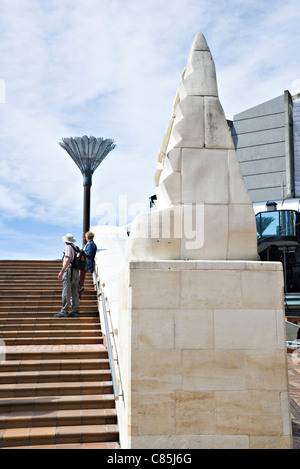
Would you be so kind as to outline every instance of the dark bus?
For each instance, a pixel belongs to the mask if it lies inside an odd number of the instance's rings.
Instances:
[[[269,201],[265,203],[253,203],[256,218],[258,251],[261,261],[278,261],[282,263],[284,276],[285,306],[286,316],[300,316],[300,199],[288,199],[281,201]]]

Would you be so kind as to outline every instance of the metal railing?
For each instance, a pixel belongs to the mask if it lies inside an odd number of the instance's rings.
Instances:
[[[119,367],[119,363],[116,344],[114,331],[110,314],[109,308],[106,307],[107,297],[106,299],[102,289],[105,285],[100,286],[100,282],[97,275],[96,271],[93,272],[94,282],[96,288],[99,310],[100,315],[100,308],[102,305],[102,309],[106,334],[107,345],[109,360],[111,371],[114,396],[115,400],[118,400],[119,398],[124,396],[123,391],[120,374]]]

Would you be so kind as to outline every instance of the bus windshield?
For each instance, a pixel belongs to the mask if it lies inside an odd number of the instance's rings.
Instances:
[[[257,233],[258,240],[266,237],[273,236],[279,237],[282,236],[296,236],[296,218],[297,212],[289,210],[282,210],[278,211],[262,212],[256,215]]]

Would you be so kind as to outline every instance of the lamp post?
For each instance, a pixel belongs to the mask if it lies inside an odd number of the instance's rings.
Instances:
[[[92,181],[92,175],[96,169],[108,154],[108,153],[114,149],[116,145],[112,139],[97,138],[93,136],[88,137],[86,135],[82,137],[64,138],[59,143],[62,148],[66,150],[81,171],[83,178],[84,197],[83,204],[83,247],[86,243],[85,234],[90,229],[90,196]]]

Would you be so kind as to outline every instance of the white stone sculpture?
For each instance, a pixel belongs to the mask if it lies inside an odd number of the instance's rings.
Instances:
[[[120,283],[122,299],[119,315],[117,343],[121,379],[124,398],[117,401],[121,447],[135,449],[235,449],[292,448],[292,440],[287,373],[283,276],[281,262],[258,262],[255,218],[251,202],[243,180],[226,119],[218,98],[214,63],[203,35],[199,33],[195,38],[176,98],[173,115],[161,148],[155,179],[157,188],[158,211],[136,217],[127,244],[127,258]]]
[[[219,100],[214,62],[206,41],[202,33],[197,33],[194,40],[176,97],[172,116],[167,132],[163,139],[155,175],[157,202],[157,211],[140,215],[134,220],[127,246],[127,260],[177,260],[182,259],[257,260],[257,250],[256,225],[252,204],[244,182],[226,118]]]

